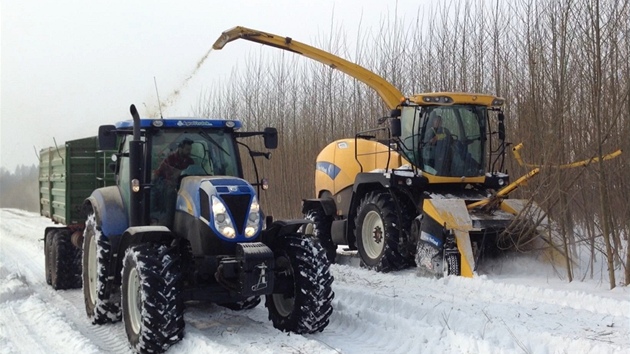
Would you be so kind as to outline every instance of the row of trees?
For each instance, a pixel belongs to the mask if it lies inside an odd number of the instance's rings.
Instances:
[[[0,207],[5,208],[16,208],[35,212],[39,211],[39,202],[38,185],[39,171],[37,166],[33,165],[31,166],[19,165],[14,172],[10,171],[4,167],[0,168]]]
[[[396,12],[383,19],[377,28],[354,28],[351,36],[345,28],[333,24],[327,37],[310,40],[311,44],[357,63],[381,75],[406,94],[434,91],[466,91],[496,94],[506,98],[507,131],[509,141],[525,143],[524,156],[526,160],[548,166],[601,156],[620,148],[627,152],[614,160],[577,169],[544,168],[541,176],[521,192],[521,197],[532,197],[557,221],[560,232],[566,237],[567,251],[577,261],[581,249],[591,249],[590,276],[599,254],[605,255],[611,288],[616,285],[614,269],[625,270],[625,283],[630,282],[630,254],[627,249],[630,232],[630,102],[630,0],[518,0],[509,2],[463,1],[443,1],[430,8],[419,8],[412,20]],[[228,81],[218,83],[201,96],[195,115],[241,119],[250,130],[274,125],[281,132],[281,146],[270,163],[263,164],[263,174],[271,179],[272,190],[263,197],[267,211],[277,216],[290,217],[300,216],[300,199],[314,196],[314,163],[317,153],[327,144],[338,138],[353,136],[354,132],[376,126],[376,119],[389,113],[380,98],[365,85],[333,69],[291,53],[264,48],[248,57],[241,66],[234,69]],[[526,169],[511,162],[507,166],[513,177],[525,173]],[[585,272],[576,274],[569,263],[567,278],[588,276]],[[589,244],[588,248],[576,247],[581,243]]]

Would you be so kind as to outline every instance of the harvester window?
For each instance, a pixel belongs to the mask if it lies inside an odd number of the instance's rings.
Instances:
[[[484,106],[464,105],[443,106],[404,107],[401,113],[401,150],[405,157],[412,163],[427,173],[439,176],[454,177],[471,176],[481,176],[485,173],[484,166],[485,157],[484,140],[485,124],[487,117],[487,110]]]

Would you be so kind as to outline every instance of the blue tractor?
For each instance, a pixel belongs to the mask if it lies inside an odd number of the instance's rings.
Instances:
[[[186,119],[140,119],[136,107],[131,105],[132,120],[99,127],[98,143],[101,150],[117,149],[110,167],[115,170],[116,185],[95,189],[85,201],[86,218],[82,244],[83,290],[87,314],[95,325],[123,320],[131,348],[138,352],[163,352],[184,337],[184,309],[187,301],[208,301],[236,310],[254,308],[265,296],[270,319],[276,328],[297,334],[320,332],[327,326],[332,310],[332,278],[324,249],[313,237],[301,231],[310,229],[307,220],[274,221],[262,213],[256,191],[267,187],[264,179],[251,184],[244,180],[238,145],[242,145],[252,158],[259,156],[269,157],[269,153],[253,151],[238,139],[262,135],[266,149],[277,148],[277,129],[267,128],[262,132],[240,132],[241,122],[232,120]]]

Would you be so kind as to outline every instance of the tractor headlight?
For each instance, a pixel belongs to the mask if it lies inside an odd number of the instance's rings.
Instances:
[[[230,216],[227,212],[227,209],[224,203],[216,196],[211,196],[212,204],[212,211],[214,223],[215,228],[226,238],[235,238],[236,235],[232,220]]]
[[[249,238],[254,237],[258,232],[260,228],[260,222],[261,218],[260,213],[260,207],[256,196],[253,196],[248,215],[247,219],[247,223],[245,229],[245,236]]]

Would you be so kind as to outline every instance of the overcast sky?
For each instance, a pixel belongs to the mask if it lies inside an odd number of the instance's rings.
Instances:
[[[135,103],[143,117],[158,106],[154,83],[155,76],[162,100],[181,85],[223,30],[239,25],[290,37],[308,44],[330,33],[331,24],[341,27],[351,38],[358,28],[377,28],[380,21],[397,12],[402,16],[406,11],[414,18],[422,1],[344,0],[301,1],[297,0],[163,1],[66,1],[3,0],[0,4],[1,36],[0,117],[1,145],[0,165],[13,171],[18,164],[37,164],[36,150],[54,145],[53,136],[59,144],[67,140],[95,135],[99,125],[129,119],[129,104]],[[182,90],[179,98],[163,112],[164,116],[189,116],[204,90],[220,80],[225,81],[235,66],[244,64],[244,59],[252,52],[260,51],[260,45],[245,41],[237,41],[227,45],[223,50],[212,52],[201,68]]]

